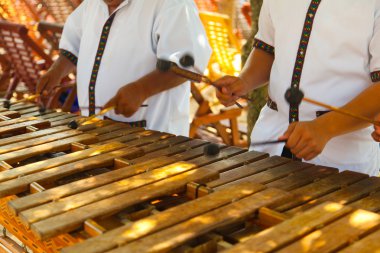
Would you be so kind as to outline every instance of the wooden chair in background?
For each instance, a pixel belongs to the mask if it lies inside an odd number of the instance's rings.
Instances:
[[[16,23],[23,24],[29,28],[33,27],[40,19],[39,13],[31,1],[23,0],[0,0],[0,16],[4,19],[8,21]],[[37,2],[36,5],[37,7]]]
[[[80,0],[0,0],[0,20],[4,20],[1,25],[0,38],[0,93],[2,87],[8,87],[5,96],[10,99],[17,87],[24,86],[27,93],[33,93],[41,72],[44,68],[48,68],[52,63],[52,58],[58,54],[58,48],[60,36],[62,32],[62,25],[55,24],[47,22],[55,22],[63,24],[72,11],[83,1]],[[53,96],[46,101],[48,108],[56,108],[61,107],[65,111],[70,111],[71,105],[75,99],[76,91],[74,83],[71,79],[65,79],[66,85],[57,89]],[[60,94],[68,90],[72,90],[71,91],[63,104],[59,102]],[[41,61],[44,62],[41,66]]]
[[[38,23],[38,25],[37,29],[40,34],[45,40],[45,47],[47,50],[50,56],[54,56],[58,54],[59,50],[59,44],[60,40],[63,30],[63,25],[61,24],[53,23],[42,21]]]
[[[195,2],[199,10],[202,11],[216,12],[218,11],[218,7],[217,4],[218,0],[195,0]]]
[[[74,10],[80,3],[82,1],[76,0],[77,1],[71,0],[0,0],[0,16],[3,19],[20,24],[25,24],[29,30],[40,21],[44,21],[53,22],[57,23],[64,24],[67,18]]]
[[[5,98],[10,99],[18,86],[21,84],[25,86],[27,92],[33,94],[35,93],[36,85],[40,77],[41,71],[51,66],[53,62],[51,58],[44,51],[28,34],[28,30],[25,26],[5,21],[0,21],[0,45],[2,45],[7,53],[6,55],[13,68],[14,72],[13,80],[11,82],[9,86]],[[57,88],[56,93],[47,100],[47,108],[53,108],[62,107],[62,110],[69,111],[71,107],[71,103],[75,99],[76,93],[75,85],[73,81],[67,81],[63,88]],[[58,99],[63,92],[70,91],[69,94],[64,104],[60,106]]]
[[[37,23],[41,20],[47,19],[47,13],[44,7],[40,2],[40,0],[0,0],[0,15],[1,19],[6,21],[15,23],[25,25],[29,32],[29,36],[36,42],[41,45],[43,42],[39,35],[36,31],[36,27]]]
[[[241,134],[238,127],[238,117],[242,114],[242,109],[235,107],[223,108],[216,99],[215,94],[207,96],[204,91],[211,87],[206,85],[203,86],[192,84],[191,89],[193,98],[199,106],[192,121],[190,129],[190,137],[195,137],[199,128],[205,126],[211,126],[215,129],[218,136],[220,136],[224,143],[229,145],[242,146],[246,145],[245,141],[241,138]],[[224,75],[235,75],[239,72],[240,68],[235,67],[233,63],[239,55],[239,44],[232,31],[231,21],[228,16],[210,12],[206,12],[200,11],[200,17],[204,26],[211,46],[213,51],[207,73],[210,79],[214,80]]]
[[[53,18],[55,22],[60,24],[64,24],[68,16],[74,11],[77,6],[78,2],[74,2],[70,0],[39,0],[41,3],[45,8],[48,14],[49,15]]]
[[[191,87],[192,96],[199,106],[195,114],[190,126],[190,132],[189,136],[193,138],[198,136],[197,130],[198,132],[199,127],[204,126],[205,127],[210,126],[215,129],[216,133],[222,140],[226,145],[243,146],[247,144],[242,140],[240,132],[238,126],[238,118],[241,114],[242,110],[239,108],[230,108],[222,109],[217,113],[213,113],[209,100],[205,99],[199,89],[192,82]],[[223,121],[227,121],[229,123],[229,127],[222,123]]]
[[[213,51],[208,69],[210,77],[214,79],[219,78],[225,75],[236,75],[240,72],[241,68],[240,51],[241,46],[238,40],[234,34],[232,30],[231,19],[227,16],[222,14],[207,12],[200,12],[200,17],[204,26],[211,46]]]

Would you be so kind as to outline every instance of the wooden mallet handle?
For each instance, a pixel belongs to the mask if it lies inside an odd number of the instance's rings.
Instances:
[[[99,116],[101,116],[105,114],[110,111],[115,109],[115,106],[111,106],[111,107],[106,108],[102,110],[96,114],[93,115],[88,117],[83,118],[76,120],[71,121],[68,125],[71,129],[76,129],[81,125],[86,122],[91,120]]]
[[[157,65],[157,67],[160,71],[165,72],[170,71],[174,73],[179,76],[197,83],[199,83],[203,82],[209,84],[218,89],[214,83],[207,77],[203,75],[178,67],[175,63],[167,61],[162,60],[158,60]],[[240,103],[236,102],[234,103],[240,108],[244,108]]]

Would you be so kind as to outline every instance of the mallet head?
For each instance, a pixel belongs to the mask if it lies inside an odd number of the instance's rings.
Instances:
[[[207,156],[215,156],[219,154],[220,152],[220,148],[217,144],[211,143],[205,146],[203,152],[204,150],[204,155]]]
[[[73,129],[77,129],[79,126],[78,122],[76,120],[72,120],[68,125],[69,128]]]
[[[4,102],[3,100],[3,107],[7,109],[9,109],[11,106],[11,102],[9,100],[5,100]]]
[[[185,54],[185,55],[181,57],[179,62],[182,67],[192,67],[196,64],[195,63],[194,57],[188,54]]]
[[[304,93],[300,90],[295,88],[290,88],[286,91],[285,96],[285,98],[288,103],[292,106],[296,106],[298,107],[301,103],[304,97]]]

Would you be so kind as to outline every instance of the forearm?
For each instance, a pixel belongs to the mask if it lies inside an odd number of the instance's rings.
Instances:
[[[61,79],[74,71],[76,67],[71,61],[64,56],[62,55],[61,54],[58,58],[50,68],[48,71],[54,72],[57,76],[58,74]]]
[[[258,49],[254,49],[251,53],[248,59],[246,64],[241,72],[240,76],[248,86],[249,90],[255,89],[260,87],[268,82],[270,77],[270,74],[274,60],[274,55],[268,53],[262,50]]]
[[[341,135],[357,130],[370,126],[370,124],[364,121],[358,120],[354,118],[335,112],[330,112],[320,117],[315,120],[320,126],[324,128],[331,137],[335,137]],[[349,103],[341,108],[352,113],[366,117],[370,119],[374,119],[376,115],[380,112],[380,102],[379,98],[380,94],[380,83],[378,83],[373,85],[364,91]]]
[[[155,70],[136,81],[135,84],[139,85],[142,89],[144,93],[145,99],[175,87],[185,82],[187,80],[185,79],[180,77],[173,73],[169,72],[162,72]]]

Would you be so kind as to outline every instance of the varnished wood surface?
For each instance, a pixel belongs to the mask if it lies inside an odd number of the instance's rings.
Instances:
[[[14,220],[8,224],[3,224],[9,229],[16,228],[21,241],[34,248],[35,252],[93,253],[112,252],[290,252],[371,252],[379,247],[380,232],[380,179],[351,171],[340,172],[336,169],[295,161],[234,147],[220,146],[220,154],[213,156],[204,155],[204,148],[207,142],[140,128],[131,128],[124,124],[110,121],[99,121],[71,130],[65,125],[81,116],[52,111],[41,114],[35,105],[17,104],[8,110],[0,108],[0,196],[8,199],[7,207],[0,210],[1,221]],[[78,244],[75,238],[85,241]]]

